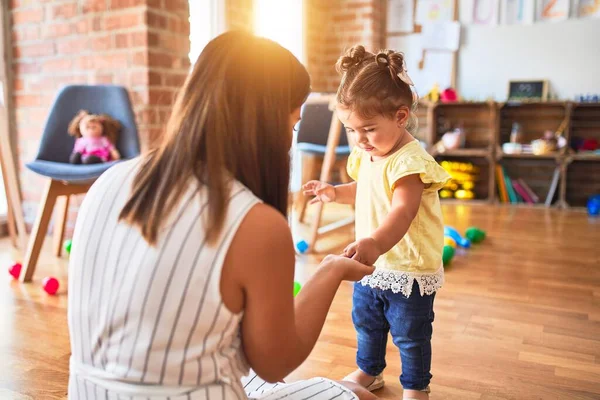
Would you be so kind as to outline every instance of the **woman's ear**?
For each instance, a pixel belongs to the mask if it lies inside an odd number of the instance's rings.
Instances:
[[[396,120],[398,127],[405,127],[410,117],[410,109],[406,106],[402,106],[397,110],[396,115]]]

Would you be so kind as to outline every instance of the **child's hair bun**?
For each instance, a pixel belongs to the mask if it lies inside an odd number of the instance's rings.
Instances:
[[[370,56],[372,57],[373,55],[365,50],[364,46],[358,45],[353,47],[346,51],[344,55],[339,58],[336,64],[336,68],[339,73],[345,73],[352,68],[359,65],[366,57]]]
[[[394,50],[381,50],[375,55],[375,59],[378,66],[382,68],[389,68],[393,76],[397,75],[397,74],[402,72],[404,68],[404,57],[403,53],[392,51]]]

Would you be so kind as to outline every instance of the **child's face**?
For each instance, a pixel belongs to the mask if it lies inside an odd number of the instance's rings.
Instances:
[[[83,137],[90,138],[97,138],[102,136],[103,131],[103,127],[101,123],[95,120],[83,119],[80,124],[80,131]]]
[[[369,119],[362,119],[357,113],[353,112],[348,109],[337,106],[337,115],[345,127],[348,133],[352,135],[356,145],[369,153],[374,160],[380,159],[385,157],[399,149],[405,132],[404,126],[409,114],[408,110],[401,109],[397,113],[395,118],[391,118],[380,115]]]

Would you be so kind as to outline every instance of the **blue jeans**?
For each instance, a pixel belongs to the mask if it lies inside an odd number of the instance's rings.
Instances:
[[[354,284],[352,319],[357,333],[358,348],[356,357],[358,367],[364,372],[372,376],[377,376],[385,369],[386,365],[385,357],[388,332],[392,335],[394,344],[399,348],[402,362],[402,373],[400,377],[400,381],[404,389],[421,390],[427,388],[432,377],[430,372],[432,352],[431,347],[432,325],[434,318],[433,306],[435,294],[420,296],[418,283],[414,281],[411,295],[407,298],[401,293],[396,294],[389,290],[374,289],[368,286],[364,286],[359,282]]]

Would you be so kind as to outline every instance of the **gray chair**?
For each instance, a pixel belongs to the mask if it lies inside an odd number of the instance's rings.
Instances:
[[[35,160],[25,165],[32,171],[49,179],[40,204],[39,210],[29,243],[24,265],[24,272],[21,276],[22,281],[31,281],[39,255],[55,205],[59,201],[58,212],[54,232],[54,253],[59,257],[61,253],[70,195],[86,193],[95,180],[109,168],[120,161],[135,158],[140,154],[140,144],[134,115],[128,93],[124,87],[109,85],[92,86],[82,85],[65,86],[58,94],[51,108],[42,136],[38,153]],[[69,164],[69,158],[76,140],[66,132],[70,122],[81,109],[96,114],[107,114],[121,123],[121,129],[116,147],[121,155],[121,160],[98,164],[82,165]]]

